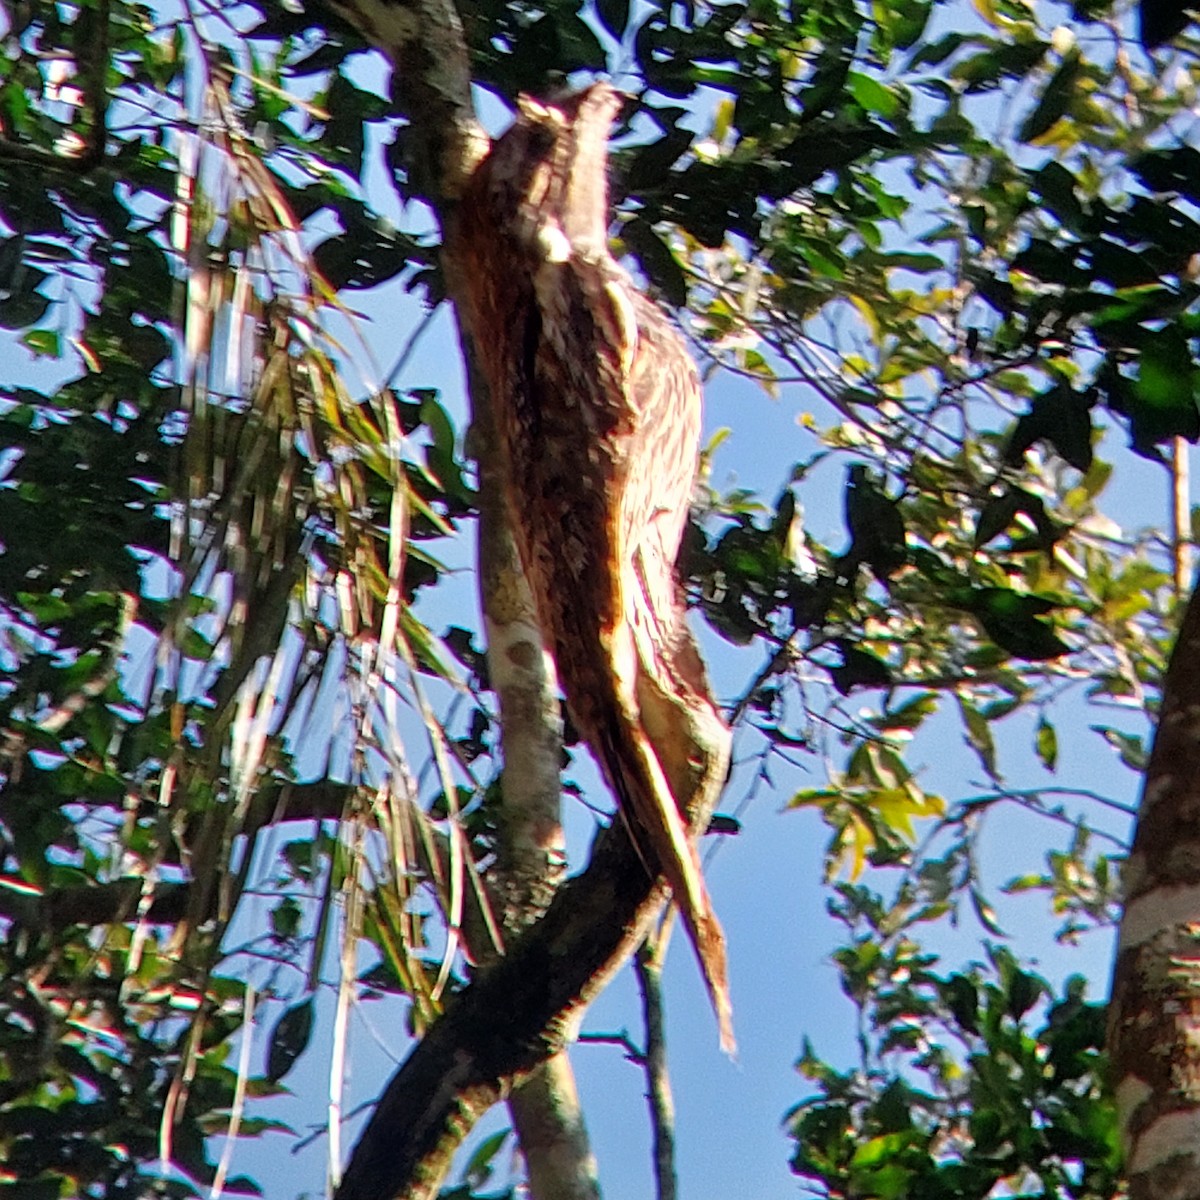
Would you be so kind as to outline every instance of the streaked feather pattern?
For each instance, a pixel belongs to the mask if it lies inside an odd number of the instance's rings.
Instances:
[[[513,127],[498,140],[465,192],[458,220],[469,303],[464,314],[488,385],[505,471],[513,528],[572,718],[600,765],[639,847],[669,884],[697,952],[727,1050],[733,1043],[724,938],[703,882],[695,845],[671,785],[675,764],[661,761],[662,739],[645,709],[648,696],[704,709],[724,734],[684,612],[674,565],[687,517],[700,435],[700,387],[697,372],[678,333],[608,252],[607,140],[621,97],[605,83],[545,105],[523,97]]]

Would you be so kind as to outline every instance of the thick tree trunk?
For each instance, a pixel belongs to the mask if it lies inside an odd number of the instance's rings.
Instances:
[[[1124,878],[1126,896],[1113,983],[1109,1036],[1114,1080],[1132,1200],[1186,1200],[1200,1196],[1200,593],[1193,591],[1166,677],[1158,727],[1146,776],[1135,837]]]

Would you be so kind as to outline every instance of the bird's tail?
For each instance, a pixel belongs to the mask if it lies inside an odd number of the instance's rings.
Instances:
[[[698,855],[659,760],[639,721],[618,707],[619,716],[607,728],[595,747],[621,808],[630,818],[635,844],[655,860],[649,865],[665,877],[692,941],[718,1022],[721,1048],[731,1055],[735,1052],[725,939],[703,880]]]

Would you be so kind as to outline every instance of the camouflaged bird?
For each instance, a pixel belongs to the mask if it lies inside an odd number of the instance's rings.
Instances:
[[[645,862],[669,884],[699,958],[727,1050],[733,1046],[724,937],[703,882],[696,849],[680,807],[688,781],[666,726],[677,712],[700,713],[718,732],[721,777],[728,760],[728,733],[713,703],[673,569],[687,518],[696,467],[701,414],[699,377],[678,333],[612,257],[608,248],[607,142],[622,96],[600,82],[569,97],[544,103],[522,96],[515,121],[474,174],[462,198],[457,220],[459,258],[467,300],[463,315],[488,385],[514,535],[573,722],[597,759]]]

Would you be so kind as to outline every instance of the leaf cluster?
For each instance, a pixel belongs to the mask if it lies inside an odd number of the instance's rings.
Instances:
[[[1113,1197],[1122,1194],[1115,1108],[1105,1088],[1104,1006],[1085,1001],[1085,981],[1073,976],[1057,994],[1043,978],[1022,969],[1006,947],[988,945],[987,961],[949,972],[911,940],[913,920],[863,888],[841,886],[832,908],[853,938],[835,957],[845,990],[859,1011],[862,1060],[858,1070],[836,1071],[807,1044],[797,1068],[818,1090],[789,1114],[789,1130],[796,1143],[791,1168],[820,1195],[943,1198],[985,1195],[997,1188],[1021,1196]]]

